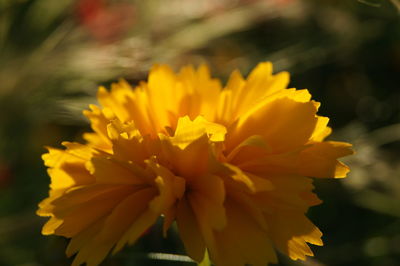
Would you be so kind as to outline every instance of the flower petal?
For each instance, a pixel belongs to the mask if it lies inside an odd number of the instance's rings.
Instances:
[[[86,168],[85,165],[88,159],[90,159],[92,153],[90,148],[86,146],[78,144],[74,145],[66,143],[64,143],[72,148],[66,150],[62,150],[53,148],[48,148],[49,152],[43,155],[42,157],[45,162],[45,165],[49,167],[48,172],[51,178],[51,185],[50,185],[52,189],[66,189],[74,185],[79,185],[88,184],[94,181],[94,179]]]
[[[207,223],[208,226],[214,229],[219,230],[225,226],[226,222],[225,209],[223,204],[225,199],[225,189],[224,184],[221,178],[217,176],[213,175],[205,175],[193,180],[189,183],[190,189],[187,196],[194,211],[198,219],[200,216],[202,221]]]
[[[114,158],[106,157],[96,157],[91,160],[91,165],[90,170],[93,176],[95,177],[98,184],[127,184],[132,185],[145,186],[149,184],[155,177],[146,172],[139,166],[133,163],[119,161]]]
[[[332,130],[327,125],[329,121],[329,118],[327,117],[318,116],[318,119],[316,127],[312,136],[310,140],[316,142],[320,142],[322,141],[330,134]]]
[[[267,234],[250,216],[246,215],[246,210],[241,208],[241,203],[230,199],[225,202],[227,213],[227,226],[221,231],[214,232],[215,244],[215,249],[210,249],[210,255],[217,265],[222,266],[233,266],[254,265],[259,266],[277,262],[277,257]]]
[[[55,234],[68,237],[72,237],[94,223],[105,215],[107,215],[121,201],[128,195],[133,192],[133,187],[123,187],[116,190],[110,190],[84,203],[69,206],[61,204],[57,205],[53,211],[56,218],[60,219],[63,221],[61,225],[53,229]],[[80,193],[73,193],[78,197]],[[85,193],[84,189],[81,193]],[[96,209],[92,207],[96,205]]]
[[[247,138],[253,135],[261,135],[274,153],[281,153],[286,151],[295,149],[305,144],[311,136],[315,128],[317,121],[315,114],[317,109],[313,102],[298,102],[288,98],[280,98],[271,102],[267,102],[263,105],[249,113],[239,119],[237,123],[228,134],[226,144],[228,150],[233,150],[234,147]]]
[[[314,225],[300,212],[277,212],[271,215],[265,215],[271,227],[271,236],[278,249],[290,256],[291,259],[296,260],[298,259],[305,260],[307,256],[313,256],[313,253],[307,244],[307,242],[315,245],[323,245],[321,238],[322,234],[318,228]]]
[[[203,258],[205,253],[205,246],[203,238],[195,215],[191,206],[186,197],[179,202],[177,209],[177,214],[176,219],[179,231],[180,236],[184,244],[187,254],[193,259],[199,263]]]
[[[334,142],[331,141],[327,142],[322,142],[313,144],[312,146],[304,150],[300,154],[299,162],[299,166],[298,173],[307,176],[326,178],[344,178],[349,171],[349,168],[345,165],[337,160],[337,158],[353,154],[353,151],[350,144],[341,142]]]

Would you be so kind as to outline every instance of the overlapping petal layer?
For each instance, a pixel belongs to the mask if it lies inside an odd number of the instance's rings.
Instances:
[[[161,215],[164,219],[164,234],[175,220],[187,252],[195,261],[201,261],[207,248],[212,260],[219,266],[265,265],[277,261],[276,249],[295,259],[302,259],[313,254],[307,243],[322,245],[321,232],[304,215],[310,207],[321,202],[313,192],[311,177],[324,178],[346,177],[349,168],[336,159],[353,153],[350,144],[323,140],[331,133],[327,118],[316,115],[320,103],[313,102],[307,90],[286,89],[290,77],[287,72],[272,74],[272,64],[260,63],[245,80],[238,71],[233,72],[226,86],[222,87],[219,81],[211,78],[207,67],[184,67],[176,75],[167,65],[154,66],[147,81],[134,88],[122,80],[112,86],[110,91],[100,87],[98,97],[101,107],[92,106],[83,113],[90,121],[94,132],[83,134],[87,144],[64,143],[65,149],[49,148],[49,152],[43,155],[51,180],[49,196],[39,204],[38,215],[51,217],[43,228],[43,234],[54,234],[72,238],[66,252],[68,256],[76,255],[73,265],[97,265],[111,252],[118,252],[124,245],[134,243]]]

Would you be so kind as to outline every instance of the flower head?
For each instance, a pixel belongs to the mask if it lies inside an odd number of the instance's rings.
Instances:
[[[336,158],[352,154],[351,144],[323,140],[332,130],[327,126],[328,118],[316,115],[320,103],[312,101],[308,90],[287,89],[289,75],[284,71],[273,76],[271,63],[259,63],[245,80],[238,71],[233,72],[226,86],[222,87],[219,81],[211,78],[207,67],[183,67],[177,75],[166,65],[157,65],[152,68],[147,81],[133,88],[124,80],[114,83],[109,91],[102,87],[97,91],[100,107],[93,105],[83,113],[90,120],[93,132],[84,134],[87,144],[64,142],[65,150],[51,148],[43,156],[51,181],[49,197],[40,203],[38,215],[51,217],[43,228],[43,235],[55,234],[71,238],[67,251],[68,257],[76,253],[74,264],[98,265],[110,252],[116,253],[127,244],[132,244],[162,215],[164,234],[175,221],[188,255],[196,261],[201,261],[207,248],[212,260],[219,266],[265,265],[277,261],[275,250],[279,250],[295,260],[314,255],[307,243],[322,245],[321,231],[304,216],[309,207],[321,202],[313,192],[312,178],[342,178],[350,170]]]

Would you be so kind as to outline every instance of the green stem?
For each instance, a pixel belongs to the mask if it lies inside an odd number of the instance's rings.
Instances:
[[[198,266],[210,266],[212,265],[210,260],[209,257],[208,252],[206,249],[205,255],[202,262],[199,263]]]

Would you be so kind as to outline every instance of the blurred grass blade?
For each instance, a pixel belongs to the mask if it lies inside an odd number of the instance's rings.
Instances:
[[[183,255],[172,254],[166,253],[148,253],[147,256],[149,259],[158,260],[170,261],[181,262],[194,262],[192,259],[187,256]]]
[[[392,4],[396,7],[399,13],[400,13],[400,1],[398,0],[390,0]]]
[[[358,0],[358,2],[374,7],[381,7],[381,3],[379,1],[365,0]]]

